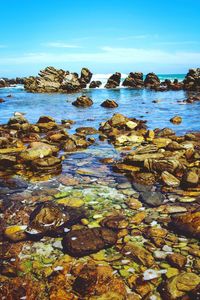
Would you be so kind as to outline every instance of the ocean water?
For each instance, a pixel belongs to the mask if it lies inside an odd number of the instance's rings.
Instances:
[[[21,86],[0,89],[0,98],[5,99],[5,102],[0,104],[0,124],[6,123],[15,111],[26,113],[26,118],[31,122],[36,122],[41,115],[49,115],[54,117],[58,123],[63,119],[71,119],[77,122],[72,128],[72,133],[77,127],[84,126],[90,126],[98,128],[100,123],[107,120],[115,113],[121,113],[127,116],[147,120],[147,124],[150,129],[169,127],[175,130],[177,134],[184,134],[185,132],[198,131],[200,127],[199,117],[200,103],[186,104],[180,102],[188,97],[186,91],[177,91],[157,92],[145,89],[139,90],[121,88],[108,90],[103,88],[95,89],[85,89],[83,92],[74,94],[37,94],[27,93]],[[91,97],[94,103],[90,108],[78,108],[73,106],[72,103],[76,98],[83,94]],[[114,99],[120,107],[113,109],[104,108],[99,105],[106,99]],[[168,120],[176,115],[180,115],[184,121],[179,125],[174,125]],[[171,75],[166,78],[177,78],[178,76]],[[182,77],[185,75],[179,75],[179,80]],[[156,99],[159,103],[153,103]],[[167,76],[162,75],[164,80]],[[6,97],[11,94],[11,98]]]

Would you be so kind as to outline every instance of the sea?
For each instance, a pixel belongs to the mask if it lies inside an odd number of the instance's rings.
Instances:
[[[145,89],[138,90],[120,87],[116,89],[105,89],[104,86],[108,78],[112,74],[94,74],[92,80],[102,80],[102,87],[95,89],[86,88],[82,92],[73,94],[51,94],[29,93],[25,91],[22,85],[5,88],[0,88],[0,97],[6,101],[0,104],[0,124],[5,124],[16,111],[24,113],[27,119],[31,122],[36,122],[41,115],[49,115],[55,118],[58,123],[63,119],[72,119],[77,123],[72,127],[71,132],[73,133],[77,127],[84,126],[88,126],[98,128],[100,124],[108,119],[115,113],[120,113],[126,116],[146,120],[149,129],[169,127],[173,129],[179,135],[194,131],[198,131],[200,128],[199,116],[200,106],[200,102],[196,102],[192,104],[187,104],[183,102],[188,96],[187,92],[183,91],[174,91],[156,92],[151,90]],[[78,108],[73,106],[72,103],[79,95],[85,95],[90,97],[94,103],[90,108]],[[117,102],[119,106],[114,109],[103,108],[99,105],[106,99],[111,99]],[[169,79],[173,80],[176,79],[183,80],[186,74],[160,74],[159,77],[162,80]],[[179,125],[173,125],[169,120],[176,115],[182,116],[183,122]],[[122,80],[128,75],[122,74]],[[6,96],[11,95],[11,97]]]

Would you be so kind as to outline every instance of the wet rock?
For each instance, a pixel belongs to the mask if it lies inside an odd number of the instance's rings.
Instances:
[[[55,122],[55,119],[53,117],[49,116],[41,116],[37,122],[38,123],[44,123]]]
[[[128,222],[124,216],[120,215],[115,215],[117,216],[109,216],[104,219],[100,222],[101,226],[106,227],[110,229],[117,230],[126,228],[128,226]]]
[[[160,206],[163,202],[165,198],[164,199],[164,195],[160,192],[157,192],[148,191],[144,192],[141,192],[139,198],[140,201],[143,202],[148,205],[154,207]]]
[[[50,157],[40,158],[33,161],[31,165],[33,170],[37,172],[41,172],[43,174],[51,173],[56,174],[60,173],[62,169],[61,161],[62,160],[56,157],[52,156]]]
[[[183,266],[185,266],[187,262],[187,258],[184,256],[178,253],[171,253],[173,254],[169,254],[167,257],[167,260],[170,264],[171,265],[176,268],[180,268],[181,269],[185,267]]]
[[[143,77],[143,73],[135,72],[136,73],[130,72],[132,73],[129,73],[128,77],[123,81],[122,85],[126,87],[137,88],[142,88],[144,86]]]
[[[93,103],[93,102],[89,97],[85,96],[81,96],[77,98],[76,101],[72,102],[72,106],[73,105],[77,107],[90,107]]]
[[[15,225],[7,227],[4,231],[4,236],[11,241],[16,242],[18,242],[26,239],[27,237],[27,233],[26,235],[25,229],[28,227],[24,225]]]
[[[82,68],[81,72],[80,81],[81,87],[86,88],[87,84],[89,84],[91,80],[93,74],[91,72],[88,68]]]
[[[90,262],[86,265],[84,264],[81,269],[75,274],[76,278],[73,284],[73,290],[80,295],[81,298],[88,297],[92,300],[98,299],[107,300],[115,299],[116,300],[123,300],[127,299],[127,294],[126,290],[125,285],[122,280],[113,274],[113,269],[108,266],[97,266]]]
[[[120,84],[121,77],[121,73],[116,72],[116,73],[110,76],[105,86],[105,88],[115,88],[119,86]]]
[[[29,77],[24,80],[24,86],[27,91],[35,93],[35,92],[46,93],[62,92],[69,93],[80,91],[83,87],[85,87],[88,82],[89,84],[92,74],[86,67],[82,69],[80,78],[79,78],[77,73],[70,73],[69,71],[65,71],[61,69],[57,69],[53,67],[48,67],[39,72],[38,76],[34,77],[33,76]]]
[[[193,187],[197,186],[200,178],[199,177],[198,170],[197,172],[194,168],[194,170],[186,170],[183,177],[182,181],[182,185],[186,187]]]
[[[164,183],[165,184],[168,186],[174,187],[178,187],[180,184],[180,180],[178,179],[173,175],[166,171],[162,172],[161,176],[162,180]]]
[[[15,156],[8,155],[4,155],[0,154],[0,170],[4,171],[7,168],[14,167],[14,166],[17,162],[17,161]]]
[[[109,108],[114,108],[118,107],[118,105],[114,100],[110,100],[108,99],[104,101],[101,105],[102,107]]]
[[[160,86],[160,81],[158,77],[155,73],[148,73],[145,78],[144,83],[146,87],[148,87],[152,88]]]
[[[174,116],[174,117],[170,119],[170,122],[174,124],[180,124],[182,122],[182,118],[179,116]]]
[[[98,131],[94,128],[92,127],[80,127],[76,129],[76,132],[79,133],[87,135],[90,135],[97,134]]]
[[[90,82],[89,88],[99,88],[102,84],[102,82],[100,81],[91,81],[91,84]]]
[[[186,272],[188,273],[181,273],[178,275],[174,276],[167,281],[164,286],[161,290],[161,294],[163,297],[163,299],[179,299],[184,296],[189,292],[196,288],[199,284],[200,283],[200,279],[199,276],[194,273],[190,272]]]
[[[69,216],[66,212],[64,213],[62,209],[59,206],[52,203],[44,203],[37,205],[37,206],[30,216],[30,223],[28,227],[27,232],[30,234],[40,234],[55,233],[61,228],[69,221]]]
[[[144,166],[150,171],[154,171],[161,172],[166,171],[173,174],[175,171],[180,170],[183,168],[182,164],[176,159],[170,158],[168,159],[146,159],[144,162]]]
[[[141,246],[141,245],[134,243],[129,242],[121,250],[124,255],[131,258],[136,261],[136,262],[148,267],[152,266],[154,263],[154,259],[151,253]]]
[[[131,209],[136,210],[141,208],[142,207],[142,203],[137,199],[131,197],[127,199],[126,202],[127,206]]]
[[[30,142],[29,148],[28,148],[20,154],[20,157],[24,160],[26,160],[31,161],[39,158],[43,158],[47,156],[49,156],[58,152],[59,149],[57,147],[41,142],[32,142],[31,144]]]
[[[200,212],[191,212],[193,213],[188,213],[184,215],[180,216],[174,216],[172,219],[172,220],[171,224],[174,229],[188,235],[198,238],[200,237]]]
[[[93,253],[95,253],[102,249],[113,246],[116,243],[117,239],[117,235],[112,230],[105,228],[93,228],[91,229],[87,229],[73,230],[68,233],[67,233],[62,242],[63,247],[63,251],[70,254],[70,255],[79,257],[87,255]]]
[[[131,174],[132,180],[133,183],[137,183],[142,185],[153,186],[151,185],[155,184],[156,180],[155,175],[153,173],[147,172],[135,172]]]
[[[183,87],[185,90],[194,91],[199,91],[200,89],[200,69],[198,68],[196,69],[190,69],[185,78],[183,82]]]

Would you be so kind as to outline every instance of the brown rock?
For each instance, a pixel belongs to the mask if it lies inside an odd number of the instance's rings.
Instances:
[[[164,171],[163,173],[162,171],[161,178],[165,185],[166,184],[168,186],[174,187],[178,187],[180,184],[180,180],[178,179],[173,175],[166,171]]]
[[[140,245],[139,244],[128,242],[122,249],[122,253],[127,256],[130,257],[138,263],[139,263],[145,266],[150,267],[154,264],[154,259],[151,253]]]
[[[90,228],[87,229],[73,230],[68,233],[67,233],[62,242],[63,247],[63,251],[70,254],[70,255],[79,257],[87,255],[93,253],[97,252],[102,249],[113,246],[116,242],[117,241],[117,237],[116,233],[109,229],[105,228],[96,228],[88,229]]]
[[[185,267],[183,266],[185,266],[187,262],[187,258],[184,256],[178,253],[171,253],[173,254],[169,254],[167,257],[167,259],[170,264],[171,265],[176,268],[180,268],[181,269]]]
[[[118,104],[113,100],[105,100],[101,105],[102,107],[109,108],[114,108],[118,107]]]
[[[191,236],[198,238],[200,237],[200,212],[191,212],[193,213],[188,213],[184,215],[180,216],[176,216],[172,218],[172,227],[173,225],[175,229]]]
[[[83,95],[83,96],[78,97],[76,100],[77,101],[72,102],[72,105],[79,107],[88,107],[92,105],[93,103],[93,101],[88,97]]]
[[[174,124],[180,124],[182,122],[182,118],[179,116],[174,116],[174,117],[170,119],[170,122]]]
[[[187,272],[189,273],[181,273],[171,278],[165,283],[164,287],[161,291],[161,293],[163,297],[163,299],[168,300],[168,299],[172,300],[179,299],[194,289],[199,285],[200,281],[200,277],[197,275],[193,273]]]

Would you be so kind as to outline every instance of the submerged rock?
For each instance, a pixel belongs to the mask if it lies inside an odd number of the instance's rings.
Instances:
[[[172,220],[171,224],[174,229],[178,231],[194,237],[199,238],[200,238],[200,212],[196,211],[198,212],[187,213],[181,216],[174,216],[172,219]]]
[[[146,192],[141,192],[140,195],[139,199],[142,203],[143,202],[148,205],[154,207],[160,206],[163,202],[165,198],[163,194],[160,192],[144,191]]]
[[[70,254],[70,255],[79,257],[87,255],[93,253],[97,252],[102,249],[113,246],[116,242],[117,241],[117,237],[116,233],[109,229],[105,228],[94,228],[90,229],[87,229],[73,230],[68,233],[67,233],[62,242],[63,247],[63,251]]]
[[[30,216],[30,223],[28,227],[27,232],[30,234],[40,234],[55,233],[61,228],[69,221],[69,215],[61,209],[58,205],[51,203],[44,203],[37,205],[37,206]]]
[[[174,117],[170,119],[170,122],[174,124],[180,124],[182,122],[182,118],[179,116],[174,116]]]
[[[166,282],[161,290],[161,295],[164,297],[162,298],[167,300],[170,299],[172,300],[179,299],[184,296],[189,292],[190,292],[196,288],[200,283],[200,277],[194,273],[190,272],[184,273],[186,272],[183,272],[178,275],[174,276],[167,281]],[[187,298],[190,299],[195,299],[193,298]]]

